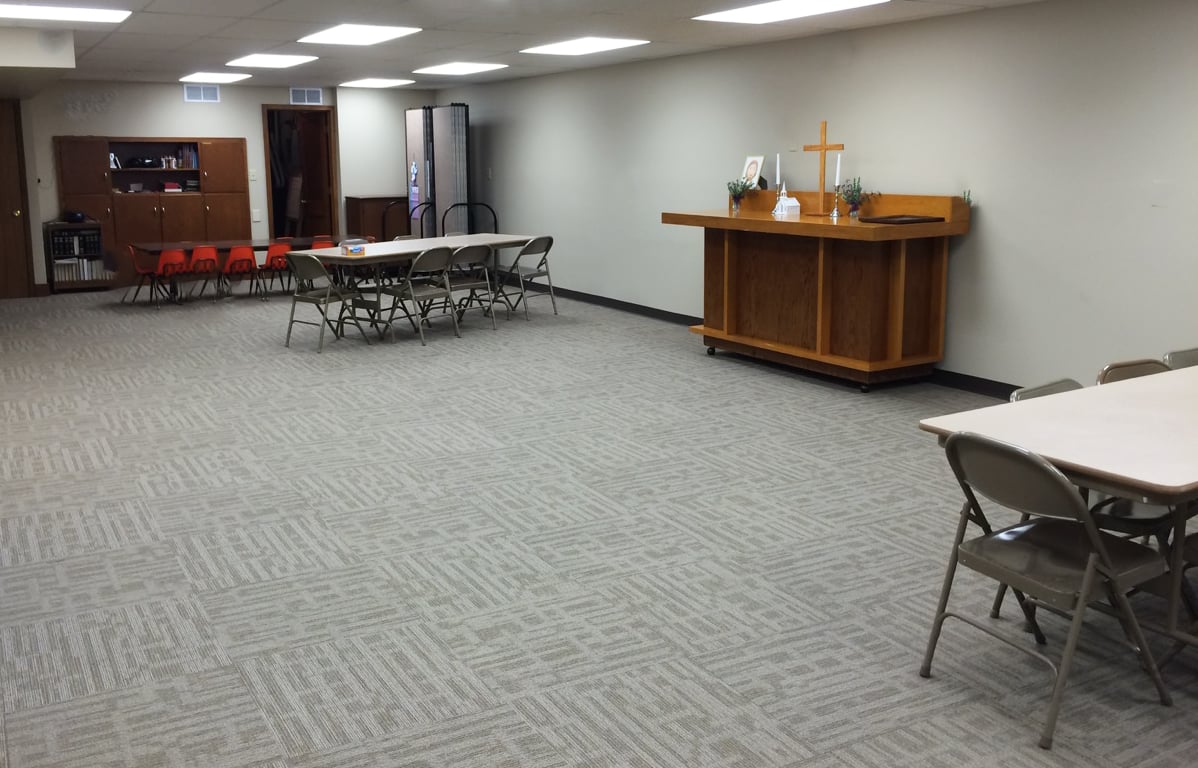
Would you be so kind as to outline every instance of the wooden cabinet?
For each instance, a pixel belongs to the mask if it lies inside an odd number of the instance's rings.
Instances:
[[[345,201],[346,232],[351,236],[374,237],[378,240],[391,239],[400,235],[410,234],[408,200],[406,196],[393,195],[391,196],[346,196]],[[386,209],[386,217],[385,228],[383,218]],[[396,201],[397,205],[389,205]]]
[[[201,241],[207,238],[203,195],[194,193],[138,193],[114,195],[113,199],[117,238],[121,243],[171,241]]]
[[[199,162],[201,170],[201,188],[204,193],[248,192],[248,175],[245,142],[241,139],[205,139],[199,141]]]
[[[251,235],[246,140],[238,138],[151,138],[72,136],[54,137],[60,204],[64,210],[81,210],[102,226],[104,250],[116,254],[121,265],[120,282],[126,282],[134,276],[128,261],[128,245],[137,242],[187,241],[249,239]],[[110,167],[112,157],[120,167]]]
[[[109,152],[107,139],[100,137],[55,137],[54,143],[56,152],[57,173],[60,195],[75,194],[108,194],[113,189],[109,166]]]
[[[210,240],[228,240],[251,237],[251,226],[248,195],[243,193],[204,193],[204,217],[206,225],[206,238]]]

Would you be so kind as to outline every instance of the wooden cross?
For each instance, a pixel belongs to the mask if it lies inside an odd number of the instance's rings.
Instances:
[[[844,150],[844,143],[832,144],[827,144],[826,133],[827,120],[823,120],[820,126],[820,143],[804,145],[802,150],[819,152],[819,179],[818,190],[819,210],[812,215],[826,215],[830,212],[824,210],[826,167],[826,153],[830,150]]]

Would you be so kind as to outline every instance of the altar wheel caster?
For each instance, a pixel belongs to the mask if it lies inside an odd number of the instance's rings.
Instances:
[[[712,346],[708,346],[706,350],[708,356],[715,356],[716,349]]]
[[[870,385],[866,384],[861,384],[859,388],[861,393],[870,393]]]

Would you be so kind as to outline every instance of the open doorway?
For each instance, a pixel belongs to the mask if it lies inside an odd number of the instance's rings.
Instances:
[[[270,237],[326,235],[337,236],[339,230],[336,144],[334,107],[312,107],[264,105],[264,138],[270,231]]]

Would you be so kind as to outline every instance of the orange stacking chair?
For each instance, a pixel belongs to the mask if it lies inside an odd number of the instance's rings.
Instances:
[[[239,245],[231,248],[221,276],[230,295],[232,295],[233,279],[244,281],[248,279],[250,283],[249,294],[253,293],[256,286],[258,271],[258,264],[252,247],[248,245]]]
[[[270,287],[273,287],[274,279],[278,277],[281,288],[285,290],[290,288],[290,272],[286,256],[292,249],[290,242],[276,242],[269,244],[264,262],[259,268],[258,276],[259,286],[265,295],[267,288],[264,284],[266,276],[270,276]]]
[[[213,284],[214,293],[213,300],[219,295],[220,271],[217,249],[210,245],[197,245],[192,248],[190,260],[187,268],[187,272],[193,281],[204,280],[197,295],[202,296],[209,283]],[[193,284],[191,296],[195,294],[195,288]]]

